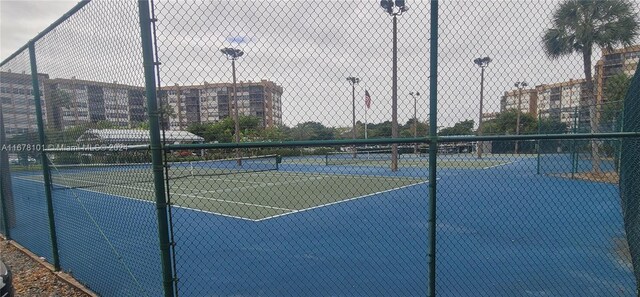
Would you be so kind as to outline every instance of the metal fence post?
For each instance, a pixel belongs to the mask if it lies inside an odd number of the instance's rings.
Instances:
[[[429,234],[430,239],[429,250],[429,297],[436,297],[436,199],[437,145],[438,147],[437,130],[437,96],[438,40],[438,0],[431,0],[430,25],[430,104],[429,119],[430,117],[429,137],[430,141],[429,146]]]
[[[540,173],[541,161],[541,152],[540,154],[541,147],[540,140],[537,140],[536,143],[537,161],[536,172],[539,176]],[[541,134],[541,116],[542,115],[538,114],[538,122],[537,124],[538,132],[536,133]]]
[[[622,152],[623,138],[619,138],[617,142],[618,142],[616,156],[617,160],[615,160],[615,167],[616,173],[620,174],[621,162],[622,156]],[[618,123],[617,132],[624,132],[624,111],[623,109],[620,113],[618,119],[619,117]]]
[[[577,149],[576,144],[577,140],[573,140],[572,143],[572,163],[571,176],[572,180],[574,178],[577,171],[578,162],[577,157]],[[573,134],[576,134],[578,131],[579,115],[578,111],[578,107],[574,107],[574,117]]]
[[[168,205],[166,195],[164,178],[163,155],[163,149],[161,140],[156,92],[155,67],[153,55],[153,45],[151,29],[152,23],[150,15],[150,8],[148,0],[139,0],[138,3],[143,55],[143,59],[145,79],[145,86],[147,101],[149,121],[150,142],[153,171],[157,220],[158,224],[158,234],[161,256],[164,296],[169,297],[174,297],[174,283],[172,266],[170,232],[168,218]]]
[[[619,181],[620,195],[623,214],[623,221],[632,267],[636,282],[636,296],[640,296],[640,205],[637,204],[640,197],[640,174],[638,174],[640,161],[640,137],[635,138],[625,138],[622,146]],[[638,65],[632,79],[623,103],[623,130],[630,132],[640,132],[640,103],[637,99],[640,94],[640,65]]]
[[[8,159],[8,155],[4,147],[6,143],[6,138],[5,134],[3,112],[2,104],[0,101],[0,164],[0,168],[5,168],[5,171],[1,171],[0,172],[0,205],[2,217],[3,229],[4,235],[7,240],[11,240],[10,229],[10,220],[8,219],[7,204],[7,199],[5,191],[5,179],[10,179],[9,164]],[[3,174],[5,172],[8,174]]]
[[[60,271],[60,266],[57,241],[52,195],[51,178],[49,165],[45,150],[46,145],[43,116],[42,111],[41,98],[38,75],[34,41],[30,41],[28,45],[29,51],[32,81],[33,93],[35,104],[36,116],[38,131],[39,143],[43,149],[41,152],[41,159],[43,174],[49,226],[50,230],[50,236],[52,247],[53,266],[56,271]]]

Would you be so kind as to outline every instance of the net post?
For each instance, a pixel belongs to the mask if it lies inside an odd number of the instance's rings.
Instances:
[[[430,90],[430,103],[429,120],[430,118],[429,137],[430,141],[429,146],[429,239],[429,274],[428,297],[436,297],[436,201],[437,146],[438,142],[437,135],[437,85],[438,48],[438,0],[431,0],[430,5],[430,78],[429,88]]]
[[[36,115],[39,143],[43,149],[41,152],[41,159],[44,182],[45,197],[46,201],[51,244],[54,270],[59,272],[60,268],[60,264],[57,241],[52,195],[52,190],[51,177],[48,159],[45,151],[46,145],[44,126],[41,103],[41,98],[38,75],[35,48],[35,43],[33,40],[28,43],[31,71],[32,84]]]
[[[161,254],[161,260],[164,296],[169,297],[174,297],[174,283],[171,252],[171,247],[168,212],[168,205],[166,197],[165,187],[163,159],[163,149],[161,140],[156,92],[155,67],[153,55],[153,43],[151,30],[152,24],[150,13],[150,4],[148,0],[138,0],[142,53],[145,79],[145,86],[147,101],[149,121],[150,145],[154,181],[155,199],[158,228],[159,247]]]

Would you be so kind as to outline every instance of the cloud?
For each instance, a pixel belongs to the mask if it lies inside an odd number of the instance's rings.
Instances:
[[[252,38],[245,36],[229,36],[231,37],[227,37],[226,41],[232,43],[232,44],[235,43],[239,45],[240,44],[248,43],[252,41]]]
[[[391,120],[392,19],[373,1],[180,1],[156,0],[157,34],[161,85],[231,81],[230,64],[218,50],[231,44],[241,45],[245,55],[236,63],[238,80],[245,81],[271,80],[283,87],[283,119],[288,126],[307,121],[318,121],[333,126],[349,126],[351,119],[351,89],[345,77],[356,76],[362,79],[356,89],[358,121],[364,119],[364,89],[368,89],[374,102],[368,114],[370,123]],[[440,1],[438,79],[438,126],[450,126],[459,121],[478,118],[480,70],[472,61],[478,57],[490,56],[493,60],[485,74],[485,112],[497,111],[502,93],[511,89],[515,81],[528,81],[532,86],[583,77],[582,64],[578,54],[551,61],[546,57],[540,43],[540,36],[548,25],[559,0],[511,1]],[[113,6],[111,1],[94,1],[40,44],[42,48],[41,71],[56,77],[76,77],[141,85],[142,76],[136,4]],[[416,112],[422,121],[428,118],[430,59],[430,1],[412,1],[410,11],[398,17],[398,84],[399,122],[403,123],[413,116],[413,100],[408,93],[418,91],[424,94]],[[14,19],[2,11],[3,56],[8,56],[5,43],[5,28],[15,28]],[[27,40],[36,34],[18,30],[15,36]],[[42,24],[42,28],[58,17],[54,17]],[[24,44],[17,42],[10,49],[15,49]],[[600,57],[596,51],[594,60]],[[32,20],[40,17],[23,18]]]
[[[0,59],[4,60],[7,57],[20,47],[24,45],[30,40],[74,6],[78,2],[73,0],[66,1],[62,0],[50,1],[30,1],[0,0]]]

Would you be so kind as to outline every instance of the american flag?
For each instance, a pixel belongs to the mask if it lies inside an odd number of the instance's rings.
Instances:
[[[368,90],[365,90],[365,97],[364,95],[365,102],[365,106],[368,108],[366,109],[370,109],[371,103],[371,98],[369,93]]]

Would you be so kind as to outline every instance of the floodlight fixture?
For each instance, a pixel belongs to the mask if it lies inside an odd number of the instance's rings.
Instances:
[[[392,16],[393,29],[392,40],[393,47],[392,50],[392,138],[398,138],[397,107],[397,58],[397,17],[408,10],[405,0],[381,0],[380,5],[388,15]],[[391,171],[398,171],[398,144],[392,144],[392,150]]]
[[[516,120],[516,135],[520,135],[521,117],[521,106],[522,92],[523,88],[527,87],[529,85],[525,82],[523,81],[519,81],[514,84],[518,91],[517,111],[515,112],[517,113]],[[514,150],[515,154],[519,154],[519,141],[515,140],[515,146]]]
[[[236,76],[236,72],[235,61],[240,57],[244,55],[244,53],[242,50],[235,48],[228,47],[219,50],[228,58],[226,59],[231,60],[232,68],[232,84],[233,106],[234,134],[234,139],[236,143],[240,143],[240,132],[239,121],[238,108],[239,110],[237,95]],[[238,167],[242,165],[241,154],[240,149],[236,148],[237,163]],[[231,100],[228,96],[229,116],[232,116],[231,104]]]
[[[478,58],[474,59],[474,63],[483,68],[487,67],[492,60],[492,59],[488,57],[483,57],[485,58]]]
[[[482,135],[483,110],[484,85],[484,73],[485,69],[489,64],[493,60],[487,56],[482,58],[477,58],[472,61],[481,68],[481,79],[480,98],[479,111],[478,132],[478,136]],[[477,143],[477,155],[478,159],[482,159],[482,144],[479,140]]]
[[[222,53],[226,55],[228,59],[232,60],[236,60],[240,57],[244,55],[244,52],[241,50],[240,49],[227,47],[220,50]]]

